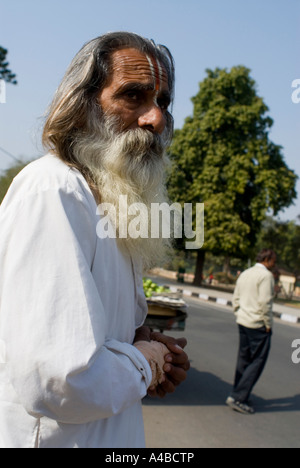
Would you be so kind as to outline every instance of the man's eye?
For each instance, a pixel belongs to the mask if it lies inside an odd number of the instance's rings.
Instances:
[[[158,99],[157,102],[159,106],[161,109],[166,111],[168,108],[170,104],[171,103],[167,100],[163,99]]]
[[[138,92],[136,91],[129,91],[126,93],[126,97],[131,100],[136,101],[140,98],[140,96]]]

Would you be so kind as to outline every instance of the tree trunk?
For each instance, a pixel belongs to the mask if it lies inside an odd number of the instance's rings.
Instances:
[[[228,276],[230,273],[230,257],[228,256],[226,256],[224,260],[223,268],[223,272],[227,274]]]
[[[197,256],[196,267],[195,276],[193,284],[197,286],[201,286],[203,277],[203,271],[205,259],[205,250],[199,248]]]

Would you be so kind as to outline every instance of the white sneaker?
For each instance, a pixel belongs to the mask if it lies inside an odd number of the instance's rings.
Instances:
[[[229,396],[226,401],[226,404],[232,409],[240,413],[248,415],[252,415],[256,413],[255,412],[253,408],[246,404],[235,400],[235,399],[230,396]]]

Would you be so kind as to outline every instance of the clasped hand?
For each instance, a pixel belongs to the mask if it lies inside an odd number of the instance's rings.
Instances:
[[[176,387],[185,380],[187,376],[187,372],[190,368],[190,363],[187,354],[183,351],[187,344],[187,340],[184,338],[175,339],[158,332],[151,332],[150,327],[143,326],[136,330],[136,335],[134,341],[135,342],[142,340],[147,341],[157,341],[163,343],[169,349],[170,353],[166,354],[164,367],[163,369],[165,373],[164,381],[156,387],[150,387],[148,390],[148,396],[155,397],[157,396],[163,398],[168,393],[173,393]]]

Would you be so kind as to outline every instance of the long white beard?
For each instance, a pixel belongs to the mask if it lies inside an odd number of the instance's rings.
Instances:
[[[141,257],[145,270],[166,260],[173,242],[170,238],[152,238],[150,216],[152,203],[168,203],[168,199],[165,181],[166,171],[171,163],[166,153],[166,147],[169,142],[169,135],[156,135],[149,131],[140,128],[123,132],[117,131],[118,123],[115,118],[107,117],[101,123],[98,130],[91,135],[81,134],[73,144],[73,153],[76,159],[80,164],[88,169],[96,186],[101,198],[100,203],[109,203],[115,207],[117,216],[111,221],[116,224],[117,241],[122,250],[127,247],[131,255]],[[120,237],[119,233],[121,229],[120,223],[127,226],[130,221],[130,215],[126,212],[119,211],[120,196],[126,196],[128,206],[137,203],[142,203],[147,209],[139,212],[139,220],[141,225],[148,226],[148,236],[134,238],[129,235]]]

